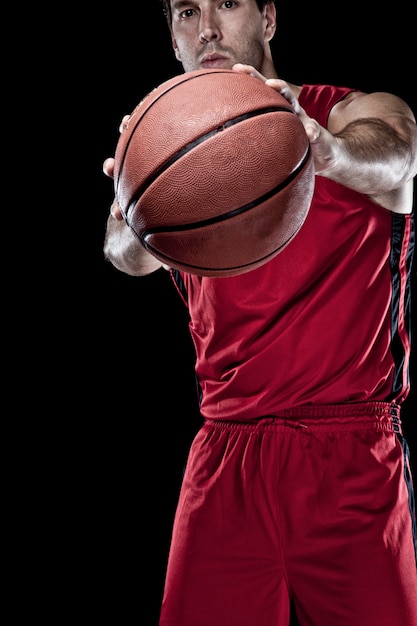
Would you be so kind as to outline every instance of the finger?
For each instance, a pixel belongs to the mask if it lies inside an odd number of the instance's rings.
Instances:
[[[291,105],[297,114],[300,112],[300,106],[297,97],[293,91],[289,86],[287,82],[281,79],[269,79],[265,81],[267,85],[272,87],[278,91]]]
[[[236,71],[240,73],[245,73],[249,75],[253,76],[263,81],[264,82],[266,82],[266,78],[258,71],[252,66],[250,65],[243,64],[237,63],[232,67],[233,71]]]
[[[125,115],[122,119],[122,120],[119,127],[119,132],[121,133],[126,128],[128,120],[129,120],[130,116],[131,115]]]
[[[105,175],[111,178],[113,178],[114,166],[114,158],[108,158],[104,161],[103,166],[103,171]]]
[[[116,199],[117,198],[115,198],[111,206],[110,212],[111,212],[112,217],[118,221],[122,221],[124,219],[119,205]]]
[[[307,122],[304,125],[305,130],[309,140],[311,144],[312,143],[316,142],[320,137],[321,133],[321,128],[319,124],[315,119],[309,118]]]

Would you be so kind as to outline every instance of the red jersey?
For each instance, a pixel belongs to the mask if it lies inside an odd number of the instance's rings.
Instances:
[[[196,352],[196,371],[202,417],[210,419],[246,421],[300,406],[380,401],[401,403],[409,393],[410,324],[410,293],[411,267],[414,244],[414,219],[412,214],[396,214],[382,207],[363,195],[325,178],[316,175],[313,199],[305,222],[295,238],[276,256],[261,267],[239,276],[216,278],[205,278],[171,269],[172,278],[189,309],[190,329]],[[299,96],[300,105],[325,128],[331,108],[353,89],[321,85],[304,85]]]

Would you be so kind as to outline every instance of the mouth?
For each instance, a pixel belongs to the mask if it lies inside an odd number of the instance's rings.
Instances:
[[[211,54],[207,54],[203,56],[200,63],[201,67],[205,69],[209,69],[222,68],[229,67],[230,65],[228,58],[216,53]]]

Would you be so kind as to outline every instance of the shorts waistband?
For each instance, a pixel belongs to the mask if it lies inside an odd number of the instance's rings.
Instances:
[[[285,409],[273,414],[274,417],[322,417],[355,416],[377,416],[400,417],[400,407],[397,403],[381,402],[369,402],[323,405],[305,405],[289,409]]]
[[[400,406],[394,403],[382,402],[366,402],[362,403],[356,403],[328,405],[305,405],[298,407],[279,411],[272,415],[266,415],[246,422],[238,421],[214,420],[205,419],[206,423],[213,427],[232,429],[254,430],[258,431],[262,429],[280,431],[291,429],[302,429],[325,432],[359,430],[370,430],[389,432],[402,434],[400,414]]]

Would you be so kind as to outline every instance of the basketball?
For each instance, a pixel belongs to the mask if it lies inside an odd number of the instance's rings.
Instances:
[[[307,216],[314,188],[314,167],[308,139],[301,121],[283,96],[253,76],[223,69],[195,70],[172,78],[154,89],[137,105],[124,126],[116,146],[114,176],[115,195],[124,218],[146,249],[164,264],[177,269],[203,276],[224,277],[237,275],[259,267],[283,250],[297,234]]]

